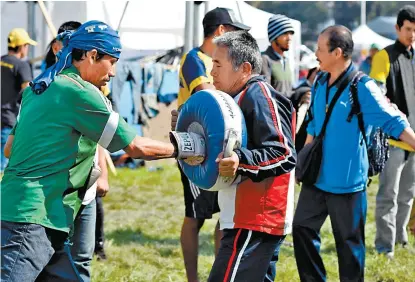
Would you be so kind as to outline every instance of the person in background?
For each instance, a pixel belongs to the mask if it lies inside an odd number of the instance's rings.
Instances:
[[[407,227],[415,194],[415,154],[395,146],[390,146],[390,156],[383,171],[380,175],[379,182],[379,188],[376,199],[376,231],[375,246],[378,253],[384,254],[389,258],[393,258],[396,245],[405,246],[408,242]],[[373,59],[370,76],[378,82],[386,91],[386,96],[402,113],[406,115],[412,128],[415,129],[415,56],[414,52],[415,34],[415,5],[406,5],[398,13],[396,26],[397,38],[396,42],[377,53]]]
[[[312,86],[316,78],[316,77],[320,70],[317,61],[310,63],[308,72],[306,76],[306,80],[300,84],[293,90],[294,94],[291,100],[295,109],[298,114],[299,112],[299,108],[304,104],[310,105],[311,92]],[[304,145],[306,140],[307,134],[308,119],[304,118],[302,125],[297,124],[297,129],[299,125],[300,127],[297,133],[296,131],[295,145],[297,153],[302,149]],[[301,122],[298,118],[296,122]]]
[[[370,74],[372,63],[373,58],[380,49],[380,47],[375,43],[371,45],[369,51],[369,55],[361,62],[359,70],[363,72],[368,75]]]
[[[54,38],[49,44],[47,48],[47,50],[44,61],[42,63],[41,69],[43,71],[51,66],[56,63],[56,54],[61,50],[63,46],[62,42]],[[78,29],[81,25],[81,23],[76,21],[69,21],[64,23],[63,23],[59,28],[57,32],[59,34],[65,31],[74,31]]]
[[[8,54],[1,56],[0,64],[1,66],[1,161],[0,172],[3,172],[8,163],[8,159],[4,156],[4,148],[9,134],[16,123],[16,119],[18,114],[21,100],[21,93],[23,89],[27,87],[33,76],[30,64],[24,60],[27,57],[30,45],[36,46],[37,42],[31,39],[26,30],[20,28],[16,28],[11,30],[8,36]]]
[[[310,143],[321,133],[327,110],[334,96],[339,97],[334,106],[332,114],[327,124],[322,155],[321,167],[316,182],[311,185],[302,184],[293,223],[293,232],[294,252],[301,281],[327,281],[327,274],[320,252],[321,244],[320,229],[329,216],[337,249],[340,281],[363,281],[365,265],[365,228],[367,208],[366,188],[367,184],[369,163],[367,155],[367,148],[355,116],[349,123],[347,119],[352,108],[349,90],[353,75],[357,71],[351,60],[354,46],[351,31],[346,27],[338,25],[326,28],[319,35],[316,56],[324,73],[313,85],[311,113],[312,117],[308,125],[306,144]],[[415,134],[401,114],[390,105],[375,82],[366,75],[357,82],[357,90],[367,136],[370,132],[370,126],[381,127],[385,133],[400,139],[415,149]]]
[[[274,15],[269,19],[268,26],[268,39],[271,44],[262,55],[262,67],[261,74],[264,75],[273,88],[289,99],[290,99],[293,94],[293,78],[291,66],[289,65],[288,58],[283,54],[290,49],[292,40],[294,33],[294,28],[291,22],[291,19],[283,15]]]
[[[268,37],[270,45],[262,55],[262,67],[261,74],[264,75],[268,83],[277,91],[289,99],[290,99],[297,111],[300,104],[310,104],[311,91],[300,92],[305,89],[301,87],[294,89],[293,80],[293,72],[288,59],[285,55],[285,52],[290,50],[293,37],[295,30],[290,18],[289,18],[284,15],[278,14],[269,18],[268,27]],[[304,134],[301,135],[300,143],[296,141],[296,146],[302,147],[305,140]],[[305,132],[303,127],[303,133]]]
[[[237,30],[249,30],[249,27],[235,21],[234,11],[226,8],[215,8],[207,13],[204,17],[203,21],[204,39],[202,45],[193,49],[182,57],[180,71],[180,88],[178,98],[178,107],[184,104],[189,97],[199,91],[205,89],[215,89],[212,83],[212,77],[210,73],[212,68],[212,55],[214,47],[213,39],[227,32]],[[198,281],[197,267],[198,257],[198,240],[199,232],[203,225],[205,220],[212,218],[213,214],[219,212],[218,199],[218,193],[200,189],[192,183],[186,176],[179,165],[184,192],[185,208],[185,216],[182,227],[181,234],[181,243],[188,282],[193,282]],[[218,222],[215,229],[215,253],[218,251],[221,235]],[[177,117],[177,110],[171,113]]]

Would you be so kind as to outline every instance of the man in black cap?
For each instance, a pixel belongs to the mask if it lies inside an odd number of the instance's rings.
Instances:
[[[178,105],[179,109],[191,95],[203,89],[216,89],[213,85],[213,80],[210,74],[213,66],[211,57],[213,52],[214,47],[213,38],[221,35],[228,31],[243,30],[248,30],[251,28],[236,21],[233,10],[219,7],[208,12],[203,19],[204,39],[202,45],[193,49],[182,57],[180,71],[180,88],[178,98]],[[219,212],[217,197],[217,192],[206,191],[199,188],[189,181],[179,166],[179,168],[184,189],[185,207],[185,216],[181,233],[181,242],[188,282],[198,281],[197,269],[198,253],[198,236],[200,228],[203,226],[205,219],[210,219],[214,213]],[[215,230],[215,254],[219,247],[221,236],[219,229],[219,224],[217,224]],[[172,127],[174,128],[178,113],[175,109],[172,113]]]

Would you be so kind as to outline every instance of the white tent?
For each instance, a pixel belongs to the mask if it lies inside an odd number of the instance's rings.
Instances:
[[[126,47],[134,49],[149,50],[171,49],[183,45],[185,21],[185,1],[130,1],[121,25],[122,42]],[[233,9],[237,18],[247,25],[252,27],[251,34],[257,39],[261,49],[265,49],[268,44],[267,29],[268,19],[272,14],[258,9],[242,1],[207,1],[208,10],[218,7],[224,7]],[[116,28],[120,20],[126,1],[105,1],[101,2],[87,1],[86,6],[87,16],[86,20],[98,19],[106,22]],[[296,41],[299,41],[301,37],[301,25],[299,21],[292,20],[296,30]],[[201,27],[203,15],[201,15],[199,23],[194,23]]]
[[[120,30],[122,43],[124,47],[136,50],[166,50],[178,47],[183,46],[184,42],[185,22],[186,10],[184,1],[130,1],[123,18]],[[242,1],[206,1],[208,11],[217,7],[224,7],[233,9],[236,17],[245,24],[252,27],[250,31],[253,36],[257,39],[260,50],[265,50],[269,44],[267,30],[268,20],[273,14],[258,9]],[[118,26],[126,1],[104,1],[102,2],[86,1],[87,20],[97,19],[108,23],[115,28]],[[292,66],[297,66],[299,61],[299,46],[301,46],[301,25],[300,21],[292,20],[296,32],[291,49],[288,55]],[[200,23],[193,23],[202,28],[203,11],[200,17]],[[294,67],[294,72],[297,73],[298,69]]]
[[[362,25],[352,31],[353,39],[356,48],[363,49],[367,49],[369,48],[371,44],[376,43],[382,48],[394,43],[394,41],[385,37],[382,36],[376,33],[372,30],[366,25]]]
[[[122,43],[124,47],[137,50],[166,50],[175,48],[183,45],[183,40],[185,20],[185,1],[130,1],[126,10],[120,29]],[[126,1],[104,1],[100,2],[92,1],[86,1],[86,12],[87,10],[86,20],[101,20],[109,24],[114,28],[118,27],[125,5]]]
[[[167,1],[154,0],[150,1],[129,1],[120,29],[123,48],[143,51],[148,50],[167,50],[183,46],[186,12],[186,1]],[[65,21],[74,20],[82,22],[89,20],[101,20],[117,28],[127,1],[115,1],[45,1],[54,24],[57,28]],[[268,20],[271,14],[256,8],[242,1],[206,1],[209,10],[219,6],[233,9],[237,18],[246,24],[252,27],[251,33],[257,40],[261,51],[268,47],[267,28]],[[16,2],[2,2],[1,8],[1,31],[3,35],[1,39],[2,54],[7,50],[6,34],[14,27],[27,27],[27,6],[25,2]],[[44,54],[47,43],[52,39],[48,31],[39,8],[36,8],[36,21],[35,25],[36,39],[43,43],[35,48],[35,57]],[[288,55],[292,66],[298,66],[295,62],[299,62],[299,48],[301,44],[301,26],[300,22],[293,20],[293,24],[296,30],[293,45]],[[200,11],[200,23],[196,23],[201,28],[204,11]]]

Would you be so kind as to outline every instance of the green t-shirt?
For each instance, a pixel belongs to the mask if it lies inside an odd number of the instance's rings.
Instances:
[[[110,103],[95,86],[81,79],[76,69],[72,67],[65,70],[57,76],[45,92],[40,95],[33,93],[29,87],[24,91],[21,107],[16,126],[13,130],[14,138],[10,159],[1,182],[1,220],[16,222],[36,223],[49,228],[68,232],[81,202],[78,193],[79,188],[84,187],[92,166],[97,143],[112,152],[122,149],[132,142],[136,134],[118,114],[112,110]]]

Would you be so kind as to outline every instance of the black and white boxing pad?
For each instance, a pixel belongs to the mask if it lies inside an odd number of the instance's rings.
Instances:
[[[186,176],[197,186],[205,190],[216,191],[229,187],[235,178],[228,178],[219,176],[218,165],[215,160],[222,151],[226,157],[230,156],[233,150],[247,145],[247,132],[244,117],[238,105],[231,96],[223,92],[216,90],[202,90],[192,95],[181,108],[176,126],[176,132],[183,132],[194,133],[204,137],[205,143],[205,156],[202,162],[190,162],[183,159],[178,160]]]

